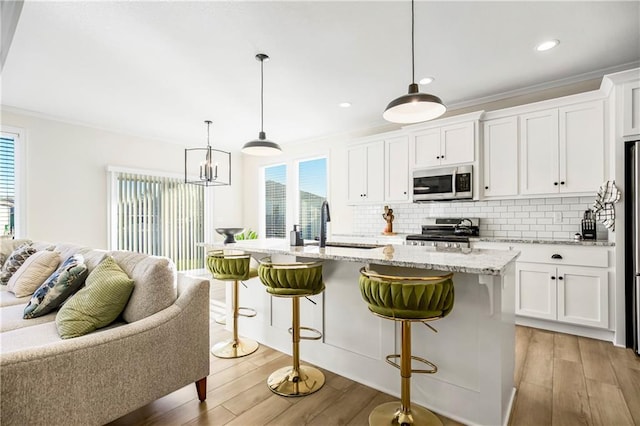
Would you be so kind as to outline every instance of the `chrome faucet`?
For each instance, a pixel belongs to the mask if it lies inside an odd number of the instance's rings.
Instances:
[[[321,211],[320,235],[319,240],[319,247],[326,247],[327,222],[331,221],[330,217],[330,213],[329,206],[328,202],[326,200],[322,202]]]

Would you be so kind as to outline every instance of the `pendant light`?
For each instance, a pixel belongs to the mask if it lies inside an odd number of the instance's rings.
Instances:
[[[412,82],[408,88],[408,94],[399,97],[390,102],[383,113],[383,118],[388,121],[396,123],[415,123],[434,119],[440,116],[446,112],[446,107],[438,97],[430,94],[420,93],[418,86],[415,82],[415,64],[414,41],[414,1],[411,1],[411,15],[412,19],[411,28],[412,73]]]
[[[263,69],[264,61],[268,60],[269,56],[262,53],[256,54],[256,58],[261,64],[261,128],[258,139],[253,140],[245,144],[242,149],[241,152],[246,154],[260,156],[271,156],[280,154],[282,150],[280,146],[276,143],[267,139],[263,128],[264,118],[264,76]]]
[[[229,152],[213,149],[210,144],[210,126],[213,121],[205,120],[204,122],[207,127],[207,148],[189,148],[185,149],[185,183],[195,184],[205,186],[223,186],[231,184],[231,156]]]

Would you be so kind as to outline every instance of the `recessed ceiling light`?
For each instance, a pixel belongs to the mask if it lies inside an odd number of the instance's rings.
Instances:
[[[341,102],[340,104],[339,102],[339,107],[344,108],[348,108],[352,106],[353,105],[349,102]]]
[[[559,44],[559,40],[550,40],[543,42],[536,46],[536,50],[539,51],[546,51],[551,49],[555,47]]]
[[[431,83],[436,79],[433,77],[424,77],[426,78],[422,78],[419,82],[420,85],[426,85]]]

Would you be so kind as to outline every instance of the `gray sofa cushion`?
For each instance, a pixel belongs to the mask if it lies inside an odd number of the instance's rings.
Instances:
[[[3,333],[7,331],[14,330],[48,322],[54,322],[55,320],[56,312],[52,312],[48,314],[32,319],[23,319],[24,305],[20,304],[20,305],[7,306],[0,308],[0,333]],[[4,348],[2,348],[2,349],[4,353]]]
[[[118,264],[134,282],[134,289],[123,313],[124,320],[130,323],[147,317],[166,308],[175,302],[177,296],[176,283],[177,275],[174,263],[168,258],[124,251],[115,251],[110,253]]]
[[[29,301],[31,297],[31,295],[23,297],[17,298],[13,293],[9,292],[6,286],[0,286],[0,308],[5,306],[20,305],[24,308]]]
[[[32,326],[20,329],[14,329],[10,331],[3,331],[0,335],[0,345],[2,348],[2,354],[5,355],[9,353],[27,349],[34,349],[47,346],[51,344],[62,340],[57,332],[55,322],[55,313],[49,315],[31,320],[23,320],[31,322]],[[43,323],[34,323],[43,319],[51,316],[51,321]],[[1,310],[4,311],[6,307]]]
[[[106,250],[94,249],[74,244],[64,243],[54,245],[54,250],[60,254],[61,258],[61,262],[63,262],[71,256],[78,253],[83,255],[89,272],[91,272],[102,260],[108,252]]]

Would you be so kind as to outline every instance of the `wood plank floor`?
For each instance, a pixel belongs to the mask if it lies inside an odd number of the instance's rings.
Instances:
[[[609,343],[575,336],[516,326],[516,358],[515,381],[518,390],[509,425],[514,426],[528,425],[543,426],[603,425],[608,426],[640,425],[640,361],[631,350],[618,348]],[[369,412],[378,404],[395,400],[395,398],[325,370],[326,385],[315,394],[301,398],[284,398],[271,393],[266,386],[266,377],[276,369],[290,364],[291,357],[262,345],[257,352],[247,357],[229,360],[211,357],[207,399],[203,404],[198,402],[194,385],[190,385],[149,404],[111,423],[110,426],[131,425],[231,425],[247,426],[270,425],[312,425],[323,426],[346,425],[367,425]],[[217,342],[230,336],[223,326],[211,322],[211,342]],[[212,297],[223,297],[225,288],[212,285]],[[441,416],[444,424],[448,426],[460,424]]]

